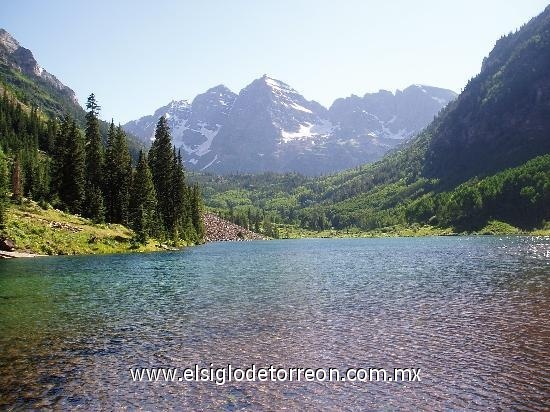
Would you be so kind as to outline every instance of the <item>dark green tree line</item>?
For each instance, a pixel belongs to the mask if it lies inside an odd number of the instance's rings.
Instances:
[[[160,118],[150,158],[142,150],[134,170],[126,136],[121,126],[116,127],[112,121],[105,144],[100,132],[99,113],[100,107],[93,93],[88,99],[85,131],[80,129],[74,119],[68,116],[61,120],[47,118],[34,108],[27,108],[4,91],[0,103],[0,227],[5,223],[4,215],[9,195],[13,201],[21,201],[23,197],[50,204],[68,212],[85,216],[96,222],[120,223],[134,229],[137,241],[144,242],[153,237],[176,243],[201,242],[205,232],[202,221],[202,200],[198,186],[191,186],[187,183],[181,153],[177,152],[171,142],[170,132],[165,118]]]
[[[85,130],[86,138],[86,187],[85,185],[86,206],[83,211],[84,215],[95,221],[100,222],[104,221],[105,215],[102,188],[103,190],[104,164],[104,148],[101,139],[98,116],[100,108],[93,93],[88,98],[86,106],[88,110],[86,117],[86,126]]]
[[[165,116],[159,119],[156,127],[155,138],[150,151],[149,159],[152,175],[152,179],[157,197],[159,223],[161,226],[164,237],[170,238],[174,241],[198,241],[204,237],[204,228],[202,222],[202,204],[198,187],[187,185],[181,154],[177,152],[171,141],[170,131]]]

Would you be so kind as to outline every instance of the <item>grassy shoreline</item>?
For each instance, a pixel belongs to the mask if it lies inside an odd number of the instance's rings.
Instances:
[[[399,237],[417,237],[440,236],[474,236],[497,235],[508,236],[512,235],[523,236],[550,236],[550,227],[541,228],[530,231],[523,231],[503,222],[495,221],[491,221],[485,227],[480,230],[472,232],[458,232],[454,231],[450,228],[441,228],[432,226],[420,225],[390,227],[367,231],[355,228],[346,230],[337,230],[331,229],[320,231],[314,231],[290,225],[279,225],[279,229],[280,239],[322,238],[376,238]]]
[[[87,219],[51,208],[43,210],[36,202],[25,201],[20,205],[12,205],[8,208],[6,225],[3,234],[16,243],[16,252],[1,252],[0,257],[25,257],[45,255],[85,255],[123,253],[150,252],[175,249],[162,244],[157,239],[150,239],[145,245],[133,242],[134,232],[127,227],[117,224],[96,224]],[[313,231],[290,225],[277,225],[281,239],[332,238],[368,238],[487,235],[550,236],[550,227],[527,232],[518,229],[503,222],[491,221],[480,231],[469,233],[457,233],[450,229],[419,225],[391,227],[368,231],[358,229]]]
[[[144,252],[166,250],[167,246],[161,246],[157,240],[151,239],[145,244],[140,244],[133,242],[134,232],[125,226],[117,224],[95,224],[87,219],[51,208],[43,209],[32,201],[25,201],[20,205],[11,204],[7,211],[7,217],[3,235],[15,242],[16,251],[38,255],[72,255]]]

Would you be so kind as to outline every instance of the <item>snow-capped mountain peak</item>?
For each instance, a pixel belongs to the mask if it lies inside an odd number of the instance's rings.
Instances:
[[[123,126],[125,130],[137,136],[147,143],[153,140],[156,125],[160,117],[165,116],[167,119],[173,134],[182,131],[186,126],[190,111],[190,103],[186,100],[173,100],[166,105],[156,110],[153,115],[146,116],[140,117],[142,118],[127,123]]]
[[[261,79],[268,86],[272,89],[273,93],[277,94],[292,93],[299,93],[287,84],[281,81],[269,76],[265,74],[264,74]]]
[[[167,113],[173,112],[177,112],[188,109],[190,105],[188,101],[186,100],[172,100],[168,105],[167,110],[168,108]]]
[[[235,94],[228,88],[225,85],[221,84],[211,88],[206,91],[203,95],[209,96],[210,99],[216,100],[219,105],[224,106],[230,106],[234,103]]]
[[[185,160],[189,168],[223,173],[273,171],[279,172],[296,171],[308,174],[325,173],[376,160],[401,141],[414,135],[429,123],[441,108],[457,95],[451,91],[423,85],[413,85],[394,93],[382,90],[376,93],[368,93],[361,97],[354,95],[344,99],[337,99],[329,109],[314,101],[308,100],[291,86],[271,76],[263,75],[242,89],[237,95],[223,85],[218,85],[195,97],[190,105],[186,100],[173,101],[156,111],[153,116],[147,116],[123,126],[129,131],[147,140],[153,136],[156,123],[161,115],[166,115],[172,131],[173,142],[185,152]]]

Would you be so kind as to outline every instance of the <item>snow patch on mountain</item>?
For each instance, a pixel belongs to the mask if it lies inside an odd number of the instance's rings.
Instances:
[[[284,105],[284,106],[292,108],[296,110],[303,111],[303,112],[312,114],[313,112],[310,110],[300,105],[293,102],[289,104],[284,102],[281,103]]]
[[[317,137],[325,137],[329,135],[332,131],[333,127],[330,121],[324,119],[318,124],[313,124],[308,122],[299,125],[298,131],[292,132],[284,130],[281,130],[281,143],[288,143],[294,140],[301,139],[309,139]]]
[[[201,128],[198,132],[206,138],[206,141],[197,147],[196,151],[194,153],[199,156],[202,156],[210,151],[210,148],[212,144],[213,140],[221,129],[222,125],[217,124],[215,130],[207,128],[205,123],[199,123]]]
[[[203,171],[210,167],[215,162],[218,160],[218,155],[216,154],[213,160],[210,162],[205,166],[201,168],[201,171]]]
[[[188,120],[189,119],[182,119],[182,120],[178,122],[174,122],[175,124],[172,130],[172,134],[176,137],[180,137],[185,131],[189,129]],[[153,138],[154,140],[154,135]]]
[[[267,76],[268,75],[264,75],[263,79],[267,85],[271,87],[272,90],[278,94],[293,93],[297,93],[296,90],[295,90],[285,83]]]

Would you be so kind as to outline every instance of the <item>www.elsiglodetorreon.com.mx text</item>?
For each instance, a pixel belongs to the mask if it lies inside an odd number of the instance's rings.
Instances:
[[[196,365],[185,368],[166,368],[138,367],[129,369],[132,381],[137,382],[213,382],[218,385],[234,382],[398,382],[421,382],[420,368],[395,368],[391,369],[377,368],[350,368],[343,370],[336,368],[300,368],[296,367],[280,368],[272,365],[265,367],[258,367],[254,364],[246,368],[234,367],[230,364],[222,367],[214,367],[212,363],[208,368]]]

